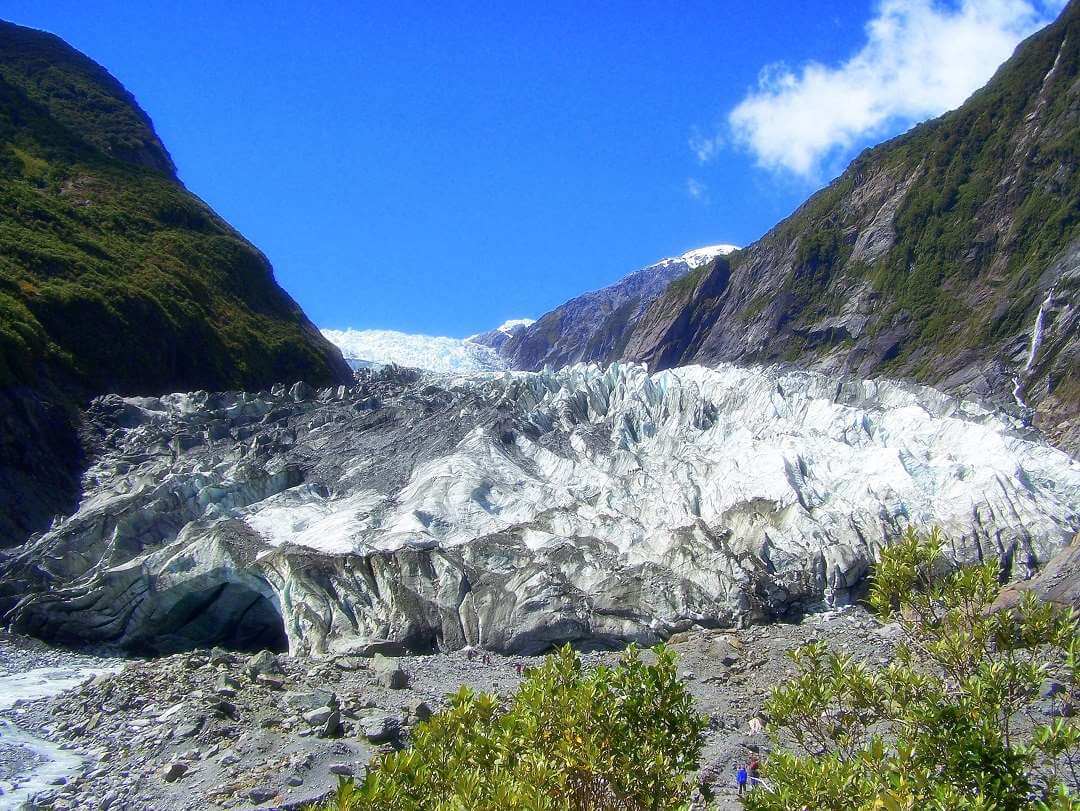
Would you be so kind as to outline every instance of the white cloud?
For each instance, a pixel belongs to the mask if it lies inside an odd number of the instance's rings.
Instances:
[[[693,131],[688,143],[691,150],[696,156],[700,163],[705,163],[714,158],[724,144],[724,140],[719,133],[709,136],[703,135],[696,127]]]
[[[708,203],[708,187],[700,181],[693,178],[688,178],[686,187],[688,195],[693,199],[704,203]]]
[[[882,0],[866,29],[866,42],[856,54],[836,68],[812,62],[794,70],[782,65],[770,65],[761,72],[759,83],[730,113],[728,121],[734,142],[752,152],[760,166],[775,170],[785,170],[810,179],[819,179],[823,164],[866,139],[879,136],[959,106],[974,90],[983,85],[1023,38],[1049,22],[1064,4],[1064,0],[961,0],[945,4],[929,0]]]

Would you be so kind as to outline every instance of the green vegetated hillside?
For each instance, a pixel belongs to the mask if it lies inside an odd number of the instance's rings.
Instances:
[[[171,159],[131,96],[104,70],[51,35],[3,23],[0,27],[0,330],[0,383],[34,383],[42,375],[57,377],[86,392],[118,391],[129,393],[198,388],[258,387],[297,378],[325,384],[347,376],[338,352],[322,339],[294,301],[277,286],[266,258],[174,179]]]
[[[716,260],[709,273],[673,286],[640,321],[622,356],[660,367],[693,362],[785,362],[865,376],[884,375],[911,378],[959,393],[1012,401],[1014,385],[1026,404],[1036,409],[1036,422],[1066,447],[1080,448],[1080,173],[1080,1],[1072,0],[1055,23],[1024,42],[988,84],[960,108],[862,154],[838,178],[760,240],[726,260]],[[1031,337],[1041,308],[1042,340],[1028,368]],[[687,299],[690,284],[698,290]]]
[[[107,71],[52,35],[0,22],[0,428],[0,492],[0,545],[12,542],[67,502],[37,492],[69,481],[42,484],[42,469],[69,457],[78,445],[73,436],[73,407],[101,393],[148,394],[194,389],[263,388],[281,380],[326,384],[350,379],[343,360],[275,281],[268,260],[176,179],[172,160],[134,99]]]

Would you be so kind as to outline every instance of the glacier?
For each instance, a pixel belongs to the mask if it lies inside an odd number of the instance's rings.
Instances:
[[[247,638],[281,627],[293,652],[451,649],[473,644],[500,651],[536,652],[563,641],[595,644],[650,643],[689,627],[766,621],[820,601],[841,605],[857,594],[877,553],[909,525],[942,527],[955,562],[1000,558],[1003,577],[1029,577],[1080,529],[1080,465],[1004,412],[907,383],[845,379],[779,368],[683,367],[651,374],[641,365],[576,365],[555,371],[422,373],[394,368],[362,372],[355,387],[311,391],[302,384],[256,393],[187,393],[155,398],[101,398],[88,413],[88,434],[98,443],[79,508],[0,565],[13,628],[52,639],[103,642],[158,652],[223,641],[228,629],[243,628]]]
[[[321,329],[322,334],[340,349],[347,362],[354,368],[377,367],[391,364],[440,372],[491,371],[506,369],[506,363],[495,349],[470,340],[448,337],[406,333],[392,330]]]

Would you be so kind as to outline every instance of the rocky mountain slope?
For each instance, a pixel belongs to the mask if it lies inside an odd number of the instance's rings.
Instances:
[[[509,369],[538,370],[545,366],[558,367],[578,362],[609,361],[620,356],[633,326],[651,304],[662,294],[669,284],[719,256],[725,256],[736,249],[730,245],[716,245],[690,251],[679,257],[666,259],[630,274],[613,285],[581,295],[543,315],[535,322],[517,331],[497,348],[506,360]]]
[[[52,35],[0,22],[0,427],[0,545],[10,545],[74,505],[79,448],[73,408],[87,398],[108,392],[147,394],[202,388],[261,388],[280,380],[304,379],[322,385],[348,379],[349,371],[339,355],[276,282],[266,258],[178,182],[170,156],[134,99],[106,70]]]
[[[790,362],[806,368],[868,376],[886,375],[926,382],[964,396],[990,397],[1002,403],[1020,401],[1034,410],[1035,423],[1063,446],[1080,450],[1080,25],[1080,1],[1072,0],[1055,23],[1024,42],[988,84],[958,109],[860,155],[842,175],[756,243],[672,285],[635,326],[617,357],[647,362],[654,369],[686,364]]]
[[[359,386],[314,391],[301,384],[260,394],[229,393],[95,400],[87,419],[95,457],[78,511],[0,562],[0,605],[16,630],[56,640],[112,642],[134,650],[160,652],[217,644],[304,652],[455,649],[473,643],[497,651],[531,653],[565,640],[594,644],[650,642],[695,625],[714,627],[769,619],[823,598],[841,605],[857,590],[876,551],[910,524],[942,526],[959,561],[999,556],[1005,572],[1025,577],[1067,543],[1080,526],[1080,466],[1008,417],[923,387],[770,369],[683,367],[649,375],[642,366],[570,366],[558,371],[449,377],[389,369],[367,373]]]

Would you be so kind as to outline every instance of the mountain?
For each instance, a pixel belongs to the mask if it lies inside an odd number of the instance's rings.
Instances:
[[[855,597],[877,552],[911,525],[942,527],[951,559],[968,563],[1000,555],[1004,574],[1028,577],[1080,531],[1080,467],[1010,416],[912,384],[721,364],[718,368],[684,367],[650,374],[640,365],[612,364],[456,377],[390,368],[360,373],[355,386],[311,391],[299,385],[257,393],[197,393],[148,398],[101,397],[89,407],[86,430],[96,461],[86,477],[86,496],[74,513],[0,562],[0,608],[15,630],[67,642],[99,641],[157,654],[245,639],[274,649],[286,638],[291,653],[455,650],[469,644],[501,652],[538,653],[567,641],[593,645],[649,644],[691,627],[766,621],[825,599],[838,606]]]
[[[346,360],[354,369],[380,367],[392,364],[405,367],[443,372],[495,371],[505,369],[507,365],[495,349],[470,338],[463,339],[407,333],[390,330],[341,330],[323,329],[322,334],[339,348]]]
[[[653,301],[674,281],[705,264],[737,249],[730,245],[716,245],[690,251],[678,257],[666,259],[630,274],[613,285],[576,297],[542,316],[536,322],[517,331],[498,348],[511,369],[538,370],[546,365],[555,368],[572,363],[610,360],[620,356],[631,329]]]
[[[1055,23],[1025,41],[987,84],[959,108],[860,155],[845,172],[757,242],[673,284],[639,319],[618,356],[660,369],[687,363],[787,363],[833,373],[905,378],[932,384],[958,394],[1024,404],[1034,410],[1034,423],[1064,447],[1080,450],[1080,4],[1071,0]]]
[[[505,322],[496,329],[470,336],[466,340],[488,346],[499,351],[510,339],[523,330],[535,323],[534,319],[512,319]]]
[[[101,393],[151,394],[190,389],[264,388],[277,381],[302,380],[321,385],[348,380],[350,373],[340,355],[277,284],[265,257],[178,181],[172,160],[146,115],[127,91],[106,70],[53,35],[0,22],[0,428],[0,545],[7,545],[46,525],[52,514],[71,510],[77,487],[77,405]]]

